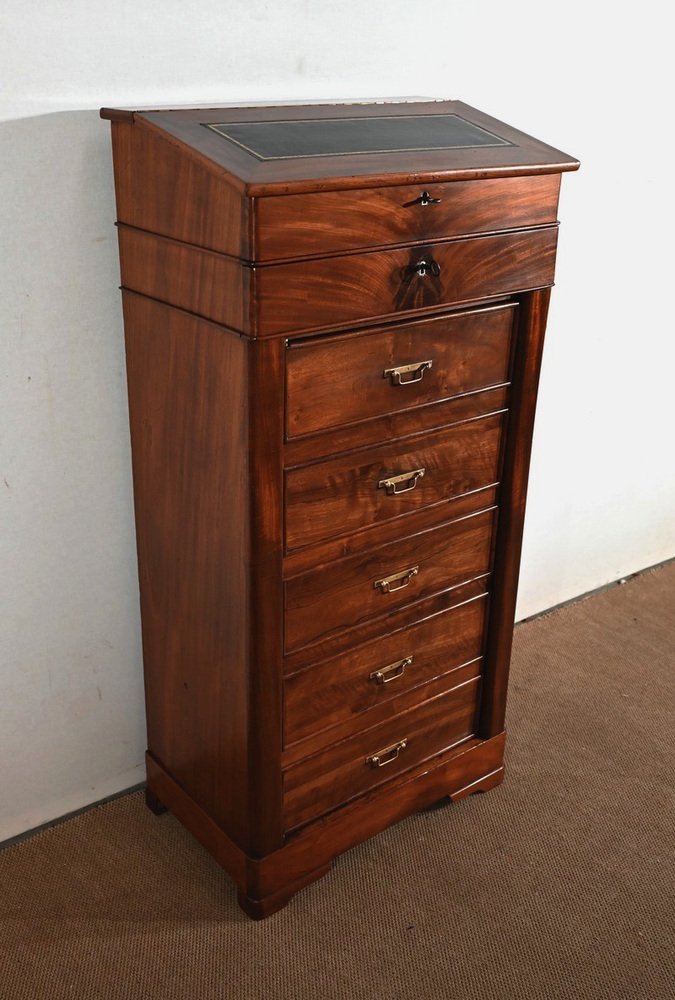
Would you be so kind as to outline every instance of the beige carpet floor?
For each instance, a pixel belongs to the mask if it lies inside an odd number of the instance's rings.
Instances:
[[[675,564],[671,564],[517,628],[508,721],[509,734],[506,783],[490,793],[411,818],[337,860],[331,874],[299,895],[284,911],[261,923],[250,922],[237,909],[232,883],[171,816],[153,817],[138,792],[95,809],[0,852],[0,997],[4,1000],[123,1000],[278,1000],[418,1000],[503,1000],[510,997],[537,1000],[658,1000],[675,997]]]

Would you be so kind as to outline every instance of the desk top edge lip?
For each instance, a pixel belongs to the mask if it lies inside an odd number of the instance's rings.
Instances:
[[[577,159],[460,101],[423,98],[335,102],[248,104],[143,110],[102,107],[100,117],[116,123],[138,124],[168,139],[240,189],[245,196],[253,197],[424,183],[557,173],[577,170],[581,164]],[[242,122],[242,111],[248,121],[278,121],[302,115],[310,119],[319,117],[329,108],[333,117],[371,117],[409,115],[414,108],[414,115],[455,114],[509,141],[508,145],[444,150],[341,154],[327,157],[297,157],[290,165],[288,160],[256,161],[202,125],[220,122]]]

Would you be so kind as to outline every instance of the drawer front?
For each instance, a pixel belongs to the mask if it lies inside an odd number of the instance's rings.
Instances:
[[[551,285],[553,281],[557,235],[557,227],[465,239],[423,247],[376,251],[255,268],[257,299],[257,330],[259,337],[346,325],[371,318],[429,309]]]
[[[340,560],[287,580],[285,584],[285,644],[287,652],[329,637],[375,617],[388,615],[393,611],[488,573],[490,569],[492,542],[496,513],[494,509],[475,514],[416,535],[381,546],[364,554]]]
[[[286,472],[286,545],[289,550],[358,530],[377,523],[397,518],[493,484],[499,479],[501,441],[505,423],[505,413],[498,413],[456,424],[436,433],[389,443]]]
[[[284,685],[284,744],[288,745],[350,720],[362,728],[366,726],[369,712],[415,691],[432,680],[453,673],[462,665],[475,662],[475,673],[479,672],[486,616],[487,594],[428,619],[286,678]],[[446,685],[451,686],[452,676],[447,676]]]
[[[474,733],[479,700],[480,678],[474,678],[458,687],[388,721],[296,764],[284,772],[283,814],[285,828],[289,829],[318,816],[433,756],[446,750]]]
[[[462,181],[422,186],[400,186],[348,191],[337,191],[259,198],[256,203],[256,259],[261,261],[335,252],[392,244],[428,241],[462,235],[551,224],[556,222],[560,175],[553,175]]]
[[[446,316],[353,336],[292,343],[287,353],[287,434],[291,438],[436,402],[508,381],[515,305],[511,304],[452,316]]]

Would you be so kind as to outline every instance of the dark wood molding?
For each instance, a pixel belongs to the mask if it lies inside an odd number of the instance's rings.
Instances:
[[[248,557],[252,571],[251,580],[249,627],[250,661],[248,697],[251,716],[249,759],[251,782],[249,801],[249,851],[255,855],[265,855],[278,848],[283,840],[281,762],[282,736],[282,662],[278,652],[283,646],[284,620],[282,569],[283,506],[283,436],[285,348],[282,340],[248,343],[248,456],[241,454],[241,461],[248,460],[251,485]]]
[[[484,690],[480,722],[480,735],[489,738],[504,729],[507,691],[520,563],[534,419],[550,292],[548,288],[522,297],[512,379],[514,389],[505,446],[503,481],[500,490],[500,512],[496,543],[492,598],[485,661]]]

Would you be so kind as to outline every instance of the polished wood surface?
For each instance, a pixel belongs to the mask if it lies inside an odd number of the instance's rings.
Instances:
[[[510,383],[500,385],[434,402],[420,407],[411,407],[356,423],[347,423],[330,428],[330,434],[317,433],[299,438],[288,438],[285,447],[286,464],[288,468],[304,465],[333,454],[380,444],[382,441],[409,438],[424,432],[430,433],[467,420],[502,412],[508,408],[510,393]],[[342,398],[347,402],[347,393]]]
[[[472,671],[480,669],[487,601],[485,593],[444,613],[416,623],[406,629],[394,632],[340,656],[302,670],[286,678],[284,686],[284,742],[288,745],[327,731],[344,722],[365,726],[381,721],[382,707],[394,712],[402,710],[412,695],[419,697],[418,689],[429,682],[448,675],[469,664]],[[385,671],[395,663],[402,664],[397,669]],[[377,672],[382,672],[384,679],[378,680]]]
[[[238,257],[249,258],[252,253],[250,242],[251,210],[249,202],[234,184],[224,184],[222,170],[210,161],[186,156],[177,143],[165,135],[157,135],[127,123],[112,125],[118,223]],[[134,184],[127,183],[126,171],[133,162]],[[185,205],[191,206],[191,211],[185,212]]]
[[[471,148],[362,153],[263,160],[205,126],[222,123],[314,121],[318,126],[257,131],[258,152],[283,149],[296,133],[320,145],[348,133],[322,119],[410,118],[410,104],[103,113],[112,123],[127,358],[148,727],[148,805],[173,811],[236,880],[241,907],[253,918],[268,916],[328,869],[335,856],[415,810],[496,786],[503,778],[504,714],[536,392],[557,239],[556,213],[561,172],[579,166],[572,158],[456,101],[414,104],[414,115],[464,116],[454,131],[487,138]],[[426,121],[381,123],[371,133],[347,121],[350,138],[429,133]]]
[[[148,753],[146,760],[148,784],[240,887],[240,898],[246,895],[246,910],[258,917],[272,915],[305,883],[308,873],[317,872],[319,877],[333,858],[405,817],[434,803],[446,796],[455,799],[495,786],[503,779],[504,733],[490,740],[469,739],[434,759],[399,775],[387,783],[385,797],[375,791],[366,794],[298,831],[277,850],[261,858],[251,857],[241,850],[211,818]]]
[[[210,251],[198,250],[191,245],[123,225],[118,223],[118,235],[122,278],[124,287],[214,321],[237,333],[252,333],[253,327],[248,306],[252,271],[233,258]]]
[[[284,660],[284,671],[290,674],[338,655],[343,655],[373,639],[380,638],[450,609],[467,600],[480,596],[490,589],[490,574],[484,574],[465,583],[439,591],[432,596],[414,602],[393,607],[385,617],[368,618],[344,631],[335,631],[325,639],[319,639],[312,643],[286,653]]]
[[[486,574],[490,569],[495,512],[489,509],[420,534],[402,538],[361,555],[349,557],[287,580],[285,586],[285,642],[287,651],[321,640],[374,618],[391,615],[394,610]],[[390,590],[381,582],[393,578]]]
[[[302,739],[285,747],[282,753],[282,767],[289,767],[315,754],[393,718],[408,710],[447,692],[451,688],[481,676],[483,659],[479,658],[461,664],[450,671],[411,689],[382,702],[370,709],[366,715],[357,715],[338,721],[328,729],[319,729]]]
[[[459,303],[547,286],[553,282],[558,227],[545,227],[540,229],[463,239],[428,246],[391,250],[378,250],[330,258],[263,266],[256,269],[256,332],[260,337],[301,332],[367,321],[369,317],[421,312]],[[420,261],[430,261],[440,268],[440,274],[420,276],[416,270]],[[202,253],[195,251],[200,268]]]
[[[268,195],[478,179],[559,173],[579,168],[578,160],[460,101],[432,101],[432,102],[291,106],[143,111],[133,112],[134,126],[172,139],[179,144],[186,156],[209,160],[221,168],[226,179],[232,178],[244,184],[247,194],[252,197]],[[511,145],[491,147],[318,157],[262,162],[203,125],[216,123],[307,119],[397,116],[415,114],[458,114],[467,121],[496,134]],[[110,117],[114,109],[106,109],[103,116]]]
[[[286,546],[289,550],[365,528],[383,521],[396,518],[402,522],[420,508],[444,503],[451,499],[498,482],[500,469],[501,439],[505,418],[504,414],[495,414],[453,425],[436,433],[386,444],[322,461],[313,465],[286,471]],[[410,483],[397,484],[403,492],[392,493],[382,484],[397,476],[412,475],[421,469],[424,473],[410,489]]]
[[[486,687],[481,710],[480,733],[488,739],[504,729],[509,668],[513,633],[533,429],[546,323],[551,291],[547,289],[525,298],[521,309],[513,376],[515,385],[514,404],[510,414],[505,459],[505,473],[500,496],[500,522],[496,540],[495,565],[495,590],[500,599],[493,602],[487,639],[486,660]]]
[[[138,295],[125,292],[124,307],[148,729],[148,749],[239,843],[263,852],[277,848],[282,841],[280,756],[282,723],[281,676],[274,653],[282,636],[281,531],[281,422],[273,416],[274,389],[281,409],[283,392],[283,344],[240,341],[221,328]],[[252,447],[251,477],[240,476],[242,453]],[[257,406],[260,384],[267,386],[267,409]],[[253,677],[248,667],[253,655],[259,665]],[[205,534],[203,524],[218,526]]]
[[[450,237],[553,224],[556,220],[560,175],[550,174],[537,177],[519,177],[481,181],[449,182],[432,185],[428,192],[423,184],[259,198],[255,205],[255,258],[260,261],[325,254],[370,247],[429,242]]]
[[[371,316],[388,317],[437,311],[443,307],[549,285],[553,282],[557,227],[457,240],[426,247],[376,251],[253,268],[224,255],[120,225],[118,230],[125,287],[205,317],[236,331],[259,337],[265,337],[339,327],[367,320]],[[418,275],[419,261],[432,262],[441,273]]]
[[[475,728],[480,686],[479,678],[473,678],[413,709],[401,713],[384,723],[361,733],[299,763],[284,772],[284,817],[287,828],[292,828],[384,782],[403,771],[445,751],[473,734]],[[390,748],[402,745],[397,757]],[[371,761],[379,755],[382,761],[379,766]]]
[[[238,473],[241,450],[247,439],[246,344],[206,322],[186,316],[140,296],[124,294],[125,329],[149,750],[187,791],[242,846],[248,843],[249,753],[248,647],[250,567],[245,512],[250,499],[250,486]],[[228,529],[234,517],[245,529],[236,534]]]
[[[440,317],[414,324],[399,325],[350,339],[347,351],[343,337],[321,337],[292,343],[287,354],[286,380],[287,384],[287,436],[291,438],[440,401],[488,387],[506,383],[509,379],[514,306],[508,303],[493,309]],[[411,372],[400,372],[401,367],[419,366]]]
[[[243,555],[250,565],[250,616],[248,620],[248,703],[251,722],[249,729],[249,764],[251,779],[249,803],[250,829],[248,851],[259,856],[276,849],[284,841],[281,811],[282,684],[279,654],[283,643],[283,586],[282,582],[283,518],[283,425],[284,387],[283,382],[284,344],[278,340],[272,342],[248,341],[246,381],[248,421],[246,448],[238,452],[238,465],[234,476],[249,483],[249,523],[242,525],[236,517],[228,516],[228,531],[233,534],[248,530],[249,548]],[[220,392],[227,397],[231,390],[225,381],[220,384]]]

